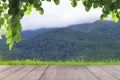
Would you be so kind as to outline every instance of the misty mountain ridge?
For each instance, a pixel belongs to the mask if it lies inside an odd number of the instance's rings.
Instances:
[[[1,47],[0,50],[3,56],[8,56],[10,60],[11,59],[34,59],[46,61],[51,60],[56,60],[54,61],[60,60],[64,61],[69,60],[78,60],[93,61],[116,60],[120,60],[120,23],[115,23],[111,21],[105,21],[103,22],[97,21],[93,23],[89,23],[73,25],[63,28],[62,28],[42,29],[33,31],[24,31],[22,36],[24,36],[22,41],[20,43],[16,44],[15,45],[12,51],[5,50],[5,47]]]

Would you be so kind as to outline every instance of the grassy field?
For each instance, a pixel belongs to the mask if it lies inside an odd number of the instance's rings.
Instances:
[[[20,61],[18,60],[15,60],[11,61],[0,61],[0,65],[70,65],[68,66],[77,65],[75,66],[80,65],[120,65],[120,61],[104,61],[92,62],[78,61],[66,61],[64,62],[60,61],[54,62],[56,61],[50,61],[48,62],[36,60],[24,60]]]

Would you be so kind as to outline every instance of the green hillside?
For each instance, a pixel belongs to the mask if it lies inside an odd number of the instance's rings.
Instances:
[[[87,61],[96,61],[115,60],[120,60],[120,23],[116,23],[109,21],[102,22],[98,21],[91,23],[82,24],[67,26],[69,27],[64,28],[52,29],[54,30],[47,31],[41,34],[41,33],[34,36],[21,41],[20,43],[15,45],[12,51],[8,51],[6,48],[6,46],[2,47],[0,47],[0,50],[3,56],[7,56],[8,59],[30,59],[35,59],[45,61],[60,61],[66,61],[73,60],[78,61],[82,60]]]

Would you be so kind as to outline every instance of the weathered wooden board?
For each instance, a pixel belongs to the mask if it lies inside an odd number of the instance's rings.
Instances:
[[[113,76],[107,73],[99,68],[95,66],[87,66],[88,70],[99,80],[119,80],[117,79]]]
[[[5,78],[10,76],[17,71],[18,71],[24,67],[22,66],[15,66],[13,67],[8,69],[2,72],[0,72],[0,80],[2,79],[3,80]],[[16,77],[15,75],[14,77]]]
[[[13,66],[0,66],[0,72],[4,71],[12,67]]]
[[[25,67],[15,72],[9,76],[3,79],[4,80],[19,80],[24,76],[28,74],[29,72],[33,70],[35,66],[25,66]]]
[[[0,80],[120,80],[120,67],[119,65],[113,66],[0,66]]]
[[[86,68],[85,66],[63,66],[55,68],[57,69],[56,72],[56,78],[54,79],[61,80],[97,80]]]
[[[105,71],[105,72],[118,79],[119,80],[120,80],[120,71],[114,68],[115,67],[107,66],[100,66],[101,69]]]
[[[58,79],[55,79],[56,75],[56,66],[49,66],[43,74],[39,80],[56,80]]]
[[[30,73],[27,73],[29,74],[25,76],[20,80],[39,80],[42,75],[47,67],[48,66],[39,66],[35,67]]]

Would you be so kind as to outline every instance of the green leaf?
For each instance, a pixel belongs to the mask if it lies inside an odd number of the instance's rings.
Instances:
[[[26,11],[25,14],[28,15],[29,15],[32,10],[32,7],[30,6],[28,6]]]
[[[103,21],[104,21],[105,16],[106,18],[105,14],[103,14],[100,16],[100,20]]]
[[[118,23],[119,19],[117,16],[117,12],[111,12],[112,18],[116,23],[117,21]]]
[[[2,39],[2,35],[0,35],[0,39]]]
[[[59,6],[60,0],[54,0],[54,2],[57,6],[58,4]]]
[[[77,1],[76,0],[72,0],[71,4],[74,8],[75,7],[77,6]]]
[[[17,28],[17,32],[21,33],[22,32],[22,28],[20,22],[18,22],[17,25],[16,30]]]
[[[0,17],[0,25],[3,25],[4,23],[4,18]]]
[[[1,29],[2,34],[5,34],[5,30],[3,29]]]
[[[9,15],[8,14],[4,14],[4,18],[7,19],[9,18]]]
[[[90,8],[89,6],[86,6],[85,9],[87,12],[91,9]]]
[[[7,3],[3,3],[4,10],[5,9],[9,8],[8,7],[8,4]]]
[[[33,4],[35,8],[37,8],[41,6],[42,4],[40,0],[34,0]]]
[[[12,39],[13,41],[12,36],[11,36],[7,38],[6,43],[8,44],[12,43]]]
[[[44,9],[42,7],[38,7],[40,8],[37,8],[37,12],[38,10],[40,14],[43,15],[44,13]]]
[[[100,5],[96,2],[97,3],[94,3],[93,7],[96,8]]]
[[[51,0],[47,0],[45,1],[51,2]]]
[[[6,0],[1,0],[4,2],[6,2]]]
[[[6,38],[9,38],[12,34],[13,33],[9,30],[6,34]]]
[[[15,38],[15,39],[17,43],[21,41],[21,35],[19,34],[17,34]]]
[[[9,44],[9,50],[11,50],[14,44],[14,42],[13,42]]]
[[[28,0],[30,4],[33,4],[33,0]]]
[[[7,27],[7,25],[5,23],[4,26],[5,30]]]

